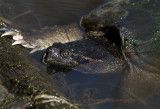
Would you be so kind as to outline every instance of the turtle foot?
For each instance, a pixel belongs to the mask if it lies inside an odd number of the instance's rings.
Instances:
[[[3,37],[8,36],[12,36],[12,39],[15,41],[11,44],[13,45],[15,45],[19,44],[27,48],[34,48],[34,47],[24,40],[23,36],[19,30],[7,27],[3,27],[5,28],[0,28],[0,31],[3,32],[5,32],[0,36]]]

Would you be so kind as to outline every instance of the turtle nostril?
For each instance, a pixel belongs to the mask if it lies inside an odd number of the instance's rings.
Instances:
[[[50,48],[47,48],[46,51],[48,54],[50,52]]]

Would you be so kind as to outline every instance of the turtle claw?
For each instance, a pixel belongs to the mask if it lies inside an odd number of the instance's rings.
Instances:
[[[0,31],[4,31],[4,32],[1,36],[1,37],[8,36],[13,36],[13,40],[22,40],[23,38],[23,36],[19,33],[21,32],[15,29],[9,28],[1,28]]]
[[[3,32],[5,32],[0,36],[3,37],[8,36],[12,36],[12,38],[15,42],[12,43],[12,45],[15,45],[20,44],[24,47],[29,48],[33,48],[35,47],[31,45],[23,39],[23,37],[20,31],[19,30],[7,27],[3,27],[5,28],[0,28],[0,31]]]
[[[7,31],[1,35],[1,37],[8,36],[12,36],[16,35],[16,32],[12,31]]]
[[[24,47],[29,48],[35,48],[24,40],[22,39],[19,40],[17,40],[13,43],[11,44],[14,45],[20,44]]]
[[[27,43],[25,40],[21,39],[22,40],[17,40],[13,43],[11,44],[14,45],[21,44],[22,45],[26,45]]]

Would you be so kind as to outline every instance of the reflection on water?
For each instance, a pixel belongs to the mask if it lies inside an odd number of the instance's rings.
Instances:
[[[130,63],[126,68],[121,71],[115,73],[103,74],[84,74],[81,72],[71,71],[67,74],[60,73],[50,76],[53,80],[53,84],[57,86],[60,91],[64,92],[67,97],[70,98],[73,103],[82,103],[84,107],[94,109],[104,109],[108,108],[123,109],[159,109],[160,107],[159,103],[160,99],[160,63],[159,43],[160,35],[160,13],[159,5],[160,1],[156,0],[143,0],[139,2],[138,0],[132,0],[131,4],[124,7],[129,11],[128,17],[121,23],[127,30],[131,32],[132,37],[140,43],[145,42],[146,46],[141,44],[140,50],[145,52],[137,54],[138,56],[130,56]],[[66,24],[73,22],[78,22],[81,16],[89,11],[99,4],[106,0],[97,1],[85,0],[66,0],[68,1],[60,0],[47,0],[43,1],[29,0],[27,2],[22,0],[20,1],[13,0],[11,1],[7,0],[3,2],[2,7],[2,17],[20,26],[22,26],[26,29],[30,28],[40,27],[45,25]],[[148,40],[152,41],[152,43],[146,42]],[[4,6],[5,2],[8,7]]]

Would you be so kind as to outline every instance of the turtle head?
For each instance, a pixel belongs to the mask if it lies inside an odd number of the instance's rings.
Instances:
[[[65,44],[61,43],[54,43],[53,45],[47,48],[46,53],[44,57],[44,62],[47,63],[48,67],[50,66],[52,70],[53,68],[55,71],[56,72],[61,71],[65,71],[71,69],[73,68],[71,67],[74,67],[78,65],[78,63],[74,60],[72,58],[72,54],[70,50],[68,49],[67,48]]]

